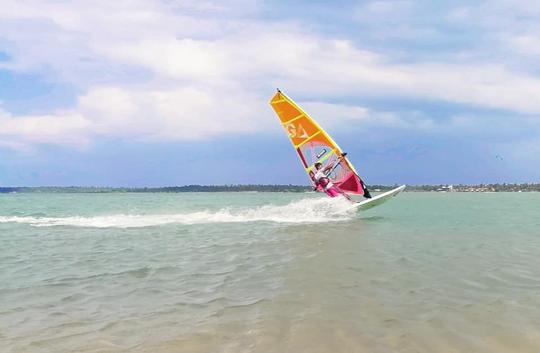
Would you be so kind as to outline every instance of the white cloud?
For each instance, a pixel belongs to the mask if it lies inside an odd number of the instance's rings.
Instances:
[[[53,144],[79,146],[86,146],[94,136],[103,136],[143,141],[191,141],[211,138],[225,134],[245,134],[265,130],[275,122],[265,101],[254,95],[244,95],[240,92],[232,92],[224,99],[215,99],[219,95],[209,90],[201,90],[189,87],[167,90],[130,89],[119,87],[106,86],[92,88],[85,94],[79,98],[77,106],[71,110],[48,115],[16,116],[0,111],[0,141],[2,145],[19,149],[26,144]]]
[[[413,5],[413,1],[395,0],[391,1],[387,0],[383,1],[379,0],[380,1],[374,1],[367,4],[366,8],[375,13],[381,13],[385,14],[405,11],[411,9]]]
[[[327,122],[328,124],[332,124],[332,121],[339,122],[344,120],[357,121],[367,121],[371,118],[369,109],[359,106],[354,106],[339,104],[333,104],[322,102],[302,102],[298,103],[308,112],[312,112],[316,115],[318,120]]]
[[[86,130],[89,126],[90,122],[78,113],[64,112],[59,112],[55,114],[46,115],[20,116],[15,117],[5,112],[0,111],[0,140],[4,145],[13,147],[17,149],[22,149],[25,144],[43,143],[80,146],[88,143],[88,139]]]
[[[503,39],[510,48],[522,54],[528,55],[532,55],[536,56],[540,55],[540,36],[524,35],[517,35],[509,37]]]
[[[28,115],[0,117],[3,124],[0,134],[4,145],[43,143],[75,144],[78,140],[86,143],[96,136],[108,136],[147,141],[207,139],[224,134],[253,133],[267,130],[274,122],[266,100],[278,86],[293,95],[313,96],[317,103],[307,103],[324,121],[326,116],[351,122],[378,124],[382,126],[431,128],[433,120],[412,114],[405,118],[390,112],[371,112],[362,107],[334,105],[324,102],[323,96],[372,97],[412,97],[509,110],[521,114],[540,114],[540,102],[535,96],[540,90],[540,78],[515,72],[503,63],[443,60],[438,61],[398,63],[372,50],[366,50],[352,40],[318,35],[296,23],[254,21],[250,15],[258,11],[258,4],[247,6],[243,0],[226,7],[220,2],[196,2],[164,3],[156,1],[133,1],[128,8],[121,2],[99,1],[90,3],[82,1],[56,2],[26,1],[0,7],[0,37],[4,38],[12,61],[0,64],[7,69],[39,73],[54,79],[61,79],[78,87],[82,93],[73,107],[63,107],[62,111],[35,116]],[[384,16],[396,6],[407,14],[414,5],[411,1],[376,1],[365,6],[371,15]],[[450,16],[456,21],[468,19],[476,13],[464,6]],[[514,41],[518,47],[536,46],[535,38],[522,35]]]
[[[300,102],[300,104],[305,111],[317,120],[320,124],[326,128],[337,130],[345,128],[349,130],[353,128],[362,129],[370,128],[374,126],[379,127],[388,127],[402,129],[430,129],[435,126],[432,121],[420,113],[415,111],[403,112],[400,115],[393,112],[388,112],[374,111],[364,107],[351,105],[339,104],[332,104],[321,102]]]
[[[227,63],[232,61],[227,57],[228,53],[220,47],[219,43],[204,40],[178,39],[170,37],[141,40],[135,43],[129,42],[123,43],[118,46],[106,46],[101,49],[104,54],[127,64],[136,65],[150,69],[157,74],[176,79],[200,79],[204,78],[217,80],[227,75]]]
[[[163,140],[170,141],[179,140],[184,141],[205,139],[228,133],[241,134],[258,131],[264,128],[268,119],[256,119],[257,115],[265,114],[258,105],[263,103],[258,97],[251,95],[243,95],[238,92],[233,92],[223,99],[215,99],[219,95],[210,90],[196,89],[191,87],[168,90],[132,90],[115,87],[101,87],[94,89],[79,99],[79,109],[91,122],[91,129],[95,134],[115,136],[150,141]]]

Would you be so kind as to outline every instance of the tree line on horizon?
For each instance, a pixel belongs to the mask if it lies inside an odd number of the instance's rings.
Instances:
[[[194,192],[308,192],[313,190],[311,186],[290,184],[286,185],[280,184],[273,185],[251,184],[244,185],[193,185],[162,187],[85,187],[78,186],[62,187],[49,186],[37,187],[0,187],[0,193],[113,193],[131,192],[136,193],[171,193]],[[479,184],[469,185],[465,184],[449,185],[445,184],[431,185],[408,185],[406,191],[422,191],[426,192],[437,191],[480,192],[540,192],[540,183],[494,183],[492,184]],[[399,185],[369,185],[370,191],[387,191]]]

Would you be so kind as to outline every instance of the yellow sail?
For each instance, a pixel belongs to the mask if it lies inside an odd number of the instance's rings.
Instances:
[[[320,126],[317,122],[313,119],[292,100],[279,90],[271,99],[270,104],[278,116],[281,124],[298,154],[306,172],[314,184],[314,164],[319,162],[326,166],[331,164],[335,166],[332,171],[329,177],[341,190],[360,195],[364,193],[364,189],[363,184],[352,164],[348,161],[346,157],[339,161],[338,158],[343,152],[337,144]]]

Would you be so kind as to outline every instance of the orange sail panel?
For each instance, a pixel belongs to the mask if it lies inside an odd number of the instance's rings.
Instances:
[[[313,184],[316,185],[314,178],[315,171],[313,165],[317,162],[323,163],[323,168],[332,165],[331,172],[328,176],[337,187],[343,191],[353,194],[364,195],[364,190],[363,183],[352,165],[345,156],[340,162],[338,158],[343,152],[340,148],[324,130],[304,111],[293,101],[279,90],[271,99],[270,104],[278,116],[283,127],[299,156],[305,170]]]

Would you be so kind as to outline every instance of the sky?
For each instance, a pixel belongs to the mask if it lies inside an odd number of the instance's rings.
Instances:
[[[193,184],[308,184],[307,176],[268,102],[278,86],[318,121],[346,152],[367,184],[441,184],[508,182],[540,182],[540,2],[528,0],[454,1],[280,1],[239,0],[67,1],[7,0],[0,7],[0,186],[163,186]]]

